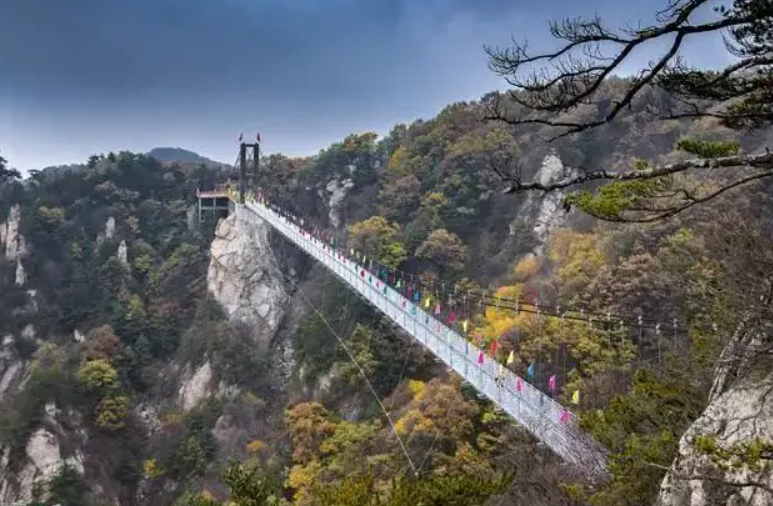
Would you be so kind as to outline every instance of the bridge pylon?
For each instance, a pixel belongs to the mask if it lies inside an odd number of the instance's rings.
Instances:
[[[260,154],[260,143],[257,141],[253,143],[241,142],[239,154],[239,203],[244,204],[247,193],[251,193],[256,194],[258,189],[258,177]]]

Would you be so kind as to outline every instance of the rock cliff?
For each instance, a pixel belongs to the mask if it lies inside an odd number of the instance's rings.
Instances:
[[[278,270],[278,263],[269,245],[268,236],[269,226],[253,214],[238,207],[235,213],[220,222],[216,230],[216,236],[211,245],[211,260],[207,277],[208,290],[223,307],[231,321],[241,322],[249,326],[255,339],[265,344],[274,336],[284,315],[288,294]]]
[[[727,449],[739,448],[738,444],[751,443],[757,438],[764,442],[773,441],[773,370],[769,359],[765,358],[769,353],[769,331],[747,328],[742,325],[720,358],[707,408],[682,437],[679,444],[679,455],[661,484],[657,506],[767,506],[773,503],[773,471],[763,454],[759,471],[745,466],[725,468],[717,467],[707,453],[695,447],[696,438],[706,436],[715,440],[717,447]]]

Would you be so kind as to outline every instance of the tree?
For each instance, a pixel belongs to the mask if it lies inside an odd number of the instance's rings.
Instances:
[[[83,356],[86,361],[90,361],[100,359],[107,361],[112,360],[119,352],[121,347],[120,342],[113,330],[109,325],[102,325],[91,330],[87,333]]]
[[[78,379],[88,390],[103,391],[112,389],[116,387],[118,383],[118,374],[115,368],[106,359],[97,359],[86,362],[78,371]]]
[[[448,274],[455,276],[463,273],[466,262],[468,258],[468,249],[462,240],[454,234],[443,229],[439,229],[432,232],[422,244],[416,249],[416,257],[429,260],[435,265],[439,272],[441,278]]]
[[[385,184],[382,188],[379,194],[379,210],[388,218],[400,222],[404,222],[410,220],[418,209],[420,204],[420,193],[421,185],[418,179],[413,175],[407,175],[396,180]]]
[[[374,216],[366,220],[353,224],[349,230],[349,243],[352,248],[366,255],[391,268],[395,268],[406,259],[407,255],[405,250],[398,238],[399,231],[398,227],[388,222],[384,217]]]
[[[504,98],[499,96],[489,102],[488,118],[514,125],[537,125],[550,128],[551,140],[607,125],[652,88],[667,93],[669,98],[649,109],[659,119],[708,118],[731,130],[742,131],[756,130],[773,124],[773,12],[773,4],[767,0],[727,0],[713,10],[713,15],[705,12],[714,3],[709,0],[669,0],[667,6],[657,13],[656,25],[637,28],[609,29],[600,18],[567,20],[551,23],[550,34],[564,42],[559,50],[533,55],[524,43],[503,49],[486,47],[491,68],[515,88]],[[773,153],[751,154],[741,152],[736,142],[712,142],[684,138],[676,147],[697,157],[666,165],[654,165],[641,161],[626,169],[593,168],[554,182],[523,182],[518,172],[501,172],[502,179],[510,184],[506,193],[534,190],[547,192],[571,188],[592,181],[604,183],[598,191],[578,190],[566,196],[567,209],[573,205],[598,218],[613,221],[649,222],[665,219],[741,186],[773,177]],[[718,71],[696,69],[687,65],[679,52],[687,41],[705,33],[725,36],[727,50],[735,61]],[[621,97],[611,102],[603,96],[610,78],[628,63],[633,52],[650,43],[666,45],[663,53],[651,64],[624,82]],[[595,103],[600,114],[588,116],[579,113]]]
[[[21,178],[21,174],[18,170],[11,168],[7,168],[7,160],[0,155],[0,187],[7,183],[17,180]]]

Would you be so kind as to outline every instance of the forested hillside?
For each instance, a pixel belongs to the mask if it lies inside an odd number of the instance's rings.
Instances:
[[[37,173],[22,181],[6,169],[0,182],[0,337],[0,503],[40,505],[291,504],[301,505],[434,504],[651,505],[667,468],[677,455],[679,439],[706,406],[717,359],[763,273],[771,268],[769,182],[719,197],[714,203],[653,225],[604,223],[562,206],[562,193],[503,195],[502,169],[550,183],[592,166],[631,164],[635,158],[667,163],[689,156],[674,147],[686,136],[705,140],[737,138],[744,152],[759,151],[771,133],[737,136],[711,120],[651,122],[643,105],[671,101],[666,93],[652,88],[609,125],[549,144],[541,143],[542,127],[481,121],[496,93],[475,102],[451,104],[434,118],[396,126],[385,139],[370,133],[354,134],[307,159],[270,155],[263,160],[261,180],[265,194],[363,253],[426,282],[450,283],[461,293],[474,289],[542,304],[659,322],[659,331],[582,322],[489,308],[476,313],[473,338],[490,348],[495,340],[502,360],[514,351],[511,368],[523,374],[530,363],[539,365],[534,384],[548,392],[550,375],[556,377],[555,395],[581,414],[583,427],[611,450],[611,480],[591,485],[410,342],[287,243],[261,226],[236,220],[195,222],[195,188],[211,188],[224,175],[213,168],[160,162],[149,156],[127,153],[94,158],[78,170]],[[326,324],[347,343],[407,445],[404,452],[370,391]],[[604,84],[605,101],[581,111],[585,118],[599,117],[624,91],[627,81],[612,79]],[[705,451],[733,460],[704,441]],[[268,309],[253,314],[245,302]]]

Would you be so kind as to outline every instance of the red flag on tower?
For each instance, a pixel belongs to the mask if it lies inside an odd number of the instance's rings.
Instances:
[[[260,134],[258,133],[257,132],[256,137],[257,142],[261,142]]]

